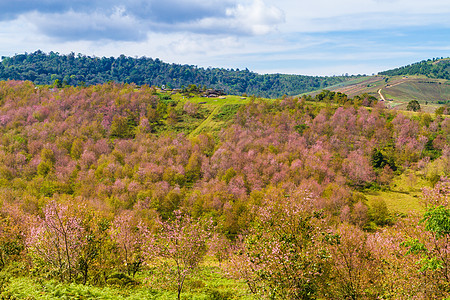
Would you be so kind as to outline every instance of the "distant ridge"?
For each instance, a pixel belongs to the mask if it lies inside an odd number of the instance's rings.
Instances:
[[[429,78],[442,79],[450,80],[450,58],[434,58],[432,59],[424,60],[420,62],[386,71],[378,73],[381,75],[393,76],[404,75],[421,75],[425,76]]]
[[[37,84],[52,84],[57,80],[64,84],[73,85],[91,85],[104,83],[110,81],[161,86],[165,85],[169,88],[176,88],[187,87],[192,84],[223,90],[230,94],[241,94],[256,95],[264,97],[280,97],[284,95],[295,95],[320,89],[356,78],[357,76],[342,76],[326,77],[276,74],[262,75],[247,70],[215,68],[200,68],[196,66],[165,63],[157,58],[153,59],[144,57],[138,58],[127,57],[123,55],[117,58],[112,57],[108,58],[91,57],[80,54],[59,55],[59,53],[51,52],[47,54],[39,50],[33,53],[18,54],[11,57],[3,57],[0,66],[0,80],[29,80]]]

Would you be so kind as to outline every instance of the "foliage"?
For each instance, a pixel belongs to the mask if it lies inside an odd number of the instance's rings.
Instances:
[[[415,255],[421,276],[421,280],[427,285],[427,294],[440,298],[450,296],[450,259],[448,254],[450,251],[450,211],[447,200],[448,196],[448,179],[443,177],[442,184],[442,189],[438,186],[431,190],[428,190],[426,195],[427,199],[428,208],[420,222],[426,225],[421,228],[427,235],[421,233],[420,238],[411,238],[401,244],[408,249],[408,254]],[[428,239],[423,238],[428,235]]]
[[[90,85],[101,84],[112,81],[123,83],[134,83],[138,85],[152,85],[161,86],[165,85],[169,88],[181,88],[188,85],[186,92],[196,92],[199,86],[206,86],[217,89],[222,89],[231,94],[254,94],[266,97],[280,97],[285,94],[294,95],[322,88],[352,79],[354,77],[342,76],[324,77],[275,74],[259,75],[248,70],[211,68],[204,69],[196,66],[163,63],[161,60],[144,57],[138,58],[127,57],[122,55],[117,58],[112,57],[106,58],[91,57],[78,54],[61,55],[56,52],[45,53],[39,50],[33,53],[18,54],[12,57],[3,57],[0,66],[0,80],[29,80],[37,84],[53,84],[57,88],[67,85]]]
[[[414,112],[420,111],[421,108],[419,102],[416,100],[411,100],[408,104],[406,109],[410,111],[416,111]]]
[[[416,63],[402,67],[387,71],[381,72],[378,74],[391,76],[402,75],[424,75],[430,78],[438,78],[450,80],[449,68],[450,70],[450,60],[441,58],[435,58],[426,60]]]
[[[119,249],[119,253],[127,274],[134,277],[141,268],[144,260],[142,249],[141,249],[144,242],[144,236],[146,232],[136,215],[130,211],[124,211],[117,215],[111,226],[111,233],[112,239],[116,242]]]
[[[180,211],[176,211],[174,221],[158,221],[160,227],[157,232],[155,237],[151,236],[148,237],[148,256],[153,257],[162,258],[169,261],[166,264],[164,260],[161,266],[168,277],[176,283],[177,287],[177,297],[181,300],[181,295],[186,278],[195,270],[203,259],[207,252],[206,241],[209,234],[202,226],[202,224],[194,220],[189,215],[183,215]]]
[[[323,92],[321,102],[309,97],[288,97],[278,100],[228,98],[216,99],[169,94],[144,85],[110,83],[84,87],[65,86],[59,87],[35,86],[32,82],[8,81],[0,84],[0,264],[7,276],[0,284],[19,293],[19,275],[42,279],[40,286],[48,284],[66,296],[56,284],[72,289],[70,282],[115,288],[139,294],[140,289],[156,290],[151,297],[174,298],[174,293],[188,297],[231,297],[229,292],[205,279],[223,273],[218,268],[226,268],[235,275],[228,282],[239,295],[253,293],[281,298],[395,298],[406,299],[429,294],[438,298],[448,294],[444,275],[447,231],[434,228],[444,228],[448,212],[439,206],[448,207],[448,189],[450,121],[440,115],[407,115],[387,109],[365,96],[350,100],[346,95]],[[419,187],[429,185],[422,197],[429,212],[421,223],[409,211],[418,200]],[[402,241],[416,241],[422,246],[406,255],[412,243],[400,246]],[[206,121],[216,122],[219,130],[210,130],[201,124]],[[394,202],[403,208],[400,215],[391,207]]]
[[[254,290],[264,294],[271,298],[292,299],[315,299],[318,292],[319,283],[323,278],[327,271],[325,264],[327,259],[327,254],[320,246],[320,230],[317,226],[319,221],[312,212],[305,211],[311,201],[315,201],[307,193],[301,198],[283,199],[274,193],[257,213],[257,222],[244,242],[236,260],[240,263],[238,267],[249,271],[249,278],[245,278],[247,282],[252,282]]]
[[[47,268],[51,271],[56,272],[61,279],[71,281],[76,277],[76,266],[81,255],[81,250],[86,242],[83,228],[80,219],[71,211],[69,206],[56,203],[57,202],[49,202],[44,209],[44,219],[31,229],[31,233],[27,242],[32,256],[39,267]]]
[[[443,206],[439,206],[434,208],[429,209],[424,215],[423,222],[425,222],[425,230],[432,232],[439,239],[444,237],[450,235],[450,209]]]

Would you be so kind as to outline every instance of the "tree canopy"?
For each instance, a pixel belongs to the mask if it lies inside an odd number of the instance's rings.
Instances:
[[[325,77],[294,75],[276,74],[261,75],[248,70],[213,68],[203,68],[191,65],[170,64],[162,61],[158,58],[154,59],[145,57],[134,58],[123,55],[116,58],[112,57],[93,57],[71,53],[67,55],[62,55],[56,52],[45,53],[39,50],[32,53],[19,54],[11,57],[3,57],[0,66],[0,80],[29,80],[36,84],[53,84],[57,82],[59,86],[64,85],[92,85],[105,83],[109,81],[114,81],[118,83],[134,83],[138,85],[162,86],[164,85],[168,88],[179,88],[186,87],[192,84],[223,90],[230,94],[246,94],[264,97],[280,97],[284,95],[295,95],[319,89],[352,79],[355,76],[341,76]]]
[[[381,75],[395,76],[402,75],[424,75],[430,78],[445,79],[450,80],[450,58],[442,59],[434,58],[432,59],[425,60],[413,64],[378,73]]]

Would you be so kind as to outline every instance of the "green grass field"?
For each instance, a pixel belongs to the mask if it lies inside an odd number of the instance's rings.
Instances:
[[[37,300],[70,299],[135,300],[146,299],[171,300],[177,298],[177,289],[173,282],[168,281],[162,282],[153,280],[155,274],[160,278],[166,278],[157,271],[148,270],[137,274],[136,280],[139,284],[130,286],[124,285],[115,285],[99,286],[85,285],[73,283],[62,283],[55,280],[43,280],[40,278],[36,278],[6,275],[3,271],[0,274],[0,295],[1,299],[33,299]],[[227,277],[225,273],[211,258],[207,258],[202,267],[195,273],[186,279],[181,296],[182,299],[203,300],[212,300],[216,299],[221,300],[231,299],[254,300],[254,296],[248,290],[245,283]]]
[[[366,191],[365,195],[369,201],[369,206],[372,201],[378,199],[382,199],[386,204],[390,212],[395,213],[407,214],[412,213],[423,213],[425,210],[420,201],[422,193],[421,189],[425,187],[429,187],[430,183],[419,175],[411,171],[409,171],[399,176],[394,177],[390,185],[389,190],[381,191]]]

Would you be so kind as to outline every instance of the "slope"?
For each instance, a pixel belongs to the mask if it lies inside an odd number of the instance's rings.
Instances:
[[[223,90],[230,94],[240,95],[244,94],[275,98],[284,95],[293,95],[319,89],[355,78],[356,76],[323,77],[279,74],[271,74],[261,75],[247,70],[215,68],[202,68],[190,65],[169,64],[160,60],[145,57],[137,58],[127,57],[123,55],[117,58],[112,57],[106,58],[91,57],[72,53],[67,55],[51,52],[47,54],[40,51],[28,54],[21,54],[10,57],[3,57],[0,66],[0,80],[29,80],[36,84],[52,84],[57,83],[61,85],[92,85],[105,83],[111,81],[122,83],[134,83],[138,85],[161,86],[165,85],[169,88],[182,88],[193,84]]]
[[[378,75],[359,79],[346,82],[329,88],[329,90],[346,94],[350,97],[366,93],[388,103],[388,107],[399,109],[405,109],[408,102],[412,100],[418,100],[424,112],[434,112],[438,107],[450,103],[450,81],[442,79],[427,78],[423,76],[382,76]],[[318,91],[311,94],[314,95],[320,92]]]
[[[420,62],[386,71],[379,73],[381,75],[393,76],[416,75],[421,75],[425,76],[429,78],[444,79],[450,80],[450,58],[435,58],[426,60]]]

